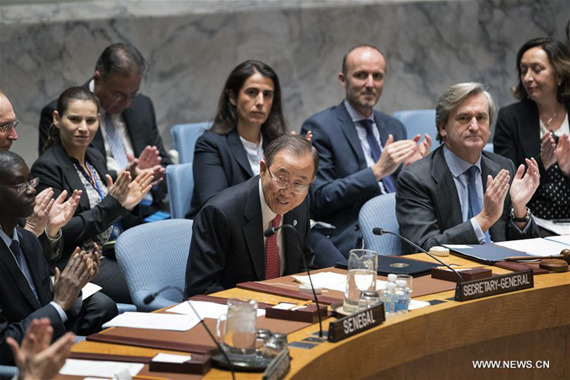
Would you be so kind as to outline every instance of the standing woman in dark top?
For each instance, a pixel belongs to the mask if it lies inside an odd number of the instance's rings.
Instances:
[[[234,68],[227,79],[220,97],[217,112],[212,127],[199,138],[196,144],[193,163],[193,171],[195,184],[191,208],[188,217],[193,218],[209,198],[226,188],[239,184],[254,176],[259,174],[259,163],[263,156],[264,150],[273,139],[287,133],[287,128],[283,115],[281,100],[281,91],[278,77],[273,69],[260,61],[248,60]]]
[[[570,107],[570,55],[566,46],[560,42],[547,38],[538,38],[526,42],[520,49],[517,55],[517,67],[520,81],[513,89],[514,95],[520,102],[504,107],[499,111],[493,143],[495,152],[512,160],[517,166],[524,162],[524,157],[534,157],[538,162],[541,176],[539,187],[528,205],[533,214],[540,218],[549,219],[570,218],[570,138],[568,111]]]
[[[137,205],[150,189],[153,178],[151,173],[144,173],[132,181],[129,171],[121,172],[114,184],[106,168],[105,159],[100,152],[89,146],[99,128],[99,102],[96,96],[87,89],[80,87],[73,87],[64,91],[59,97],[53,119],[48,142],[49,147],[33,165],[31,171],[32,175],[39,177],[39,191],[49,187],[53,188],[55,197],[65,190],[70,194],[77,189],[82,191],[78,206],[72,219],[62,229],[64,245],[61,258],[51,264],[63,268],[77,245],[88,250],[95,243],[102,245],[116,238],[122,230],[140,223]],[[130,298],[127,285],[115,259],[102,256],[99,273],[92,282],[102,287],[103,292],[117,302],[130,303]]]

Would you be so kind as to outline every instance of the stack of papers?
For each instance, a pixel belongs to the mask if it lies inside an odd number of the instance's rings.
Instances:
[[[135,363],[131,363],[108,361],[80,360],[74,359],[67,359],[65,363],[58,373],[62,375],[105,378],[116,378],[123,379],[130,378],[137,375],[143,368],[145,364]]]
[[[499,242],[494,244],[522,252],[532,256],[539,256],[543,257],[546,256],[559,255],[561,251],[566,248],[570,248],[570,244],[565,244],[564,241],[569,237],[559,236],[558,237],[540,238],[518,240]]]
[[[341,274],[333,272],[318,272],[320,273],[311,274],[312,283],[315,288],[324,288],[337,291],[345,292],[346,288],[346,283],[347,277],[345,274]],[[304,285],[310,286],[310,282],[308,276],[295,275],[291,276],[298,282]],[[377,280],[376,283],[376,290],[383,290],[386,286],[387,281]]]
[[[193,316],[195,315],[191,308],[188,304],[190,302],[196,310],[202,319],[206,318],[217,319],[219,316],[227,314],[227,305],[211,302],[201,301],[188,301],[172,307],[166,310],[169,312]],[[257,309],[257,315],[258,317],[266,315],[264,309]]]
[[[193,315],[181,315],[162,313],[124,312],[126,313],[121,314],[104,324],[102,328],[115,327],[125,327],[145,329],[165,330],[172,331],[187,331],[199,323],[199,319]]]

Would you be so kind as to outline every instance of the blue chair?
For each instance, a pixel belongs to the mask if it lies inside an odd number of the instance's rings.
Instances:
[[[0,380],[10,380],[15,377],[14,376],[18,374],[18,369],[16,366],[0,365]]]
[[[170,211],[173,219],[185,218],[185,216],[190,209],[194,186],[192,163],[187,163],[185,164],[169,165],[166,169],[166,178],[167,186],[169,190],[168,194],[170,205]]]
[[[494,151],[493,143],[487,143],[484,148],[485,151],[492,152]]]
[[[395,232],[399,232],[399,227],[396,216],[396,208],[395,193],[391,193],[383,195],[376,196],[365,203],[362,207],[359,214],[359,224],[363,234],[365,247],[374,251],[381,255],[400,255],[402,252],[402,245],[400,239],[392,235],[387,235],[377,236],[372,233],[373,228],[378,227]]]
[[[174,148],[179,152],[179,163],[189,163],[193,162],[195,144],[198,138],[202,135],[205,130],[209,129],[212,123],[210,122],[199,122],[201,123],[180,124],[173,126],[170,130]]]
[[[139,311],[151,311],[183,301],[183,297],[178,291],[171,289],[165,291],[156,297],[149,305],[145,305],[143,301],[146,296],[168,286],[184,289],[185,285],[185,275],[192,233],[193,220],[184,219],[171,219],[142,225],[129,229],[121,234],[116,242],[115,249],[117,260],[123,273],[124,273],[132,300]]]
[[[393,114],[394,117],[403,123],[407,130],[408,139],[418,134],[419,134],[423,137],[425,133],[428,133],[432,139],[432,152],[438,145],[436,140],[437,130],[435,119],[435,110],[431,109],[427,109],[423,110],[414,110],[398,111]]]

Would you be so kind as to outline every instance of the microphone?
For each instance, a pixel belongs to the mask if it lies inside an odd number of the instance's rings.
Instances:
[[[314,299],[317,309],[317,313],[319,325],[319,337],[323,338],[322,320],[320,307],[317,295],[315,291],[309,269],[304,256],[304,252],[301,252],[301,258],[309,279],[310,284]],[[301,241],[300,236],[297,230],[293,225],[285,223],[278,227],[271,227],[264,231],[264,236],[269,237],[273,236],[278,229],[285,228],[292,230],[296,235],[299,242],[301,249],[303,245]],[[295,220],[293,223],[295,226],[298,222]]]
[[[222,354],[227,362],[232,375],[232,379],[235,380],[235,374],[233,365],[230,360],[225,351],[220,344],[216,339],[199,314],[192,304],[189,299],[186,301],[200,322],[207,332],[210,337]],[[167,286],[154,293],[147,295],[143,300],[144,304],[146,305],[150,303],[161,293],[166,290],[172,289],[177,291],[181,294],[183,299],[185,298],[184,291],[183,293],[182,289],[176,286]]]
[[[452,271],[458,276],[460,280],[459,283],[464,281],[460,274],[454,269],[449,265],[440,260],[436,257],[430,253],[414,243],[408,239],[397,233],[380,228],[376,227],[371,230],[374,235],[381,235],[390,234],[396,236],[402,240],[413,246],[415,248],[426,254],[432,258],[439,263],[450,269]]]

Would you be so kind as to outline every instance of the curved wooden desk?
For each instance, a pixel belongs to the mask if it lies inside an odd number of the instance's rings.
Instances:
[[[534,276],[535,288],[462,303],[451,301],[417,310],[388,319],[384,324],[364,333],[337,343],[325,343],[305,352],[291,348],[293,359],[290,377],[295,379],[312,378],[440,378],[570,378],[570,272],[562,273]],[[509,361],[510,369],[474,369],[473,360]],[[454,291],[419,298],[425,300],[453,298]],[[470,262],[453,256],[446,259],[447,262],[463,265]],[[513,369],[517,366],[549,366],[551,368]],[[298,340],[305,330],[290,335],[290,340]],[[510,272],[493,267],[494,274]],[[316,331],[315,326],[311,326],[311,331]]]
[[[388,319],[383,325],[337,343],[322,343],[309,350],[291,348],[292,363],[288,378],[298,379],[391,378],[435,379],[478,378],[570,378],[570,272],[535,276],[535,288],[461,303],[447,300],[454,296],[452,291],[421,297],[421,300],[446,300],[442,303]],[[154,356],[157,350],[92,342],[82,342],[74,347],[74,352],[91,352],[120,353],[126,355]],[[225,297],[238,297],[254,298],[263,302],[296,301],[281,297],[239,289],[231,289],[216,294]],[[302,340],[318,330],[317,324],[288,335],[289,342]],[[512,368],[477,369],[472,365],[475,360],[500,361],[500,366],[508,365]],[[230,378],[228,372],[213,369],[204,377],[208,379]],[[469,264],[467,260],[452,256],[446,258],[446,262],[462,265]],[[260,374],[237,373],[237,379],[260,378]],[[508,271],[493,267],[494,273],[508,273]],[[526,368],[530,365],[550,366],[548,368]],[[324,321],[323,328],[328,330],[328,321]]]

